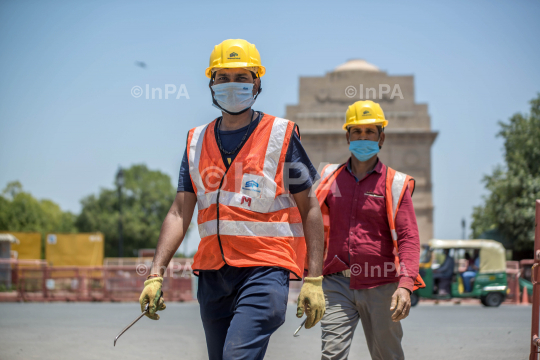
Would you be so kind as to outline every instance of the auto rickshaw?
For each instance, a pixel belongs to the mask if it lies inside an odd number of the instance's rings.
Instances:
[[[420,261],[420,273],[425,283],[426,287],[415,291],[411,296],[411,305],[415,306],[420,298],[435,299],[466,298],[478,298],[484,306],[497,307],[504,301],[508,292],[506,269],[505,249],[500,242],[492,240],[440,240],[434,239],[429,242],[429,246],[424,247]],[[448,292],[441,294],[440,279],[434,279],[434,273],[437,274],[437,270],[443,263],[446,257],[443,253],[446,249],[448,253],[450,268],[453,267],[451,278],[446,278]],[[479,261],[475,260],[478,267],[476,274],[473,278],[463,276],[469,265],[471,255],[479,257]],[[471,282],[470,287],[473,291],[465,292],[464,279]]]

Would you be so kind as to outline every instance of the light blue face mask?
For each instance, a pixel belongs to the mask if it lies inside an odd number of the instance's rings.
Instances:
[[[356,140],[354,141],[350,141],[349,149],[354,156],[360,161],[367,161],[375,155],[380,152],[379,145],[379,141],[361,140]]]
[[[213,98],[213,106],[232,115],[237,115],[249,109],[254,103],[256,99],[252,94],[254,83],[242,83],[230,82],[228,83],[219,84],[211,86],[214,93]]]

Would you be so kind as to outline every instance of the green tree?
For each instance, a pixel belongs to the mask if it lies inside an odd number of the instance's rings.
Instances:
[[[162,172],[149,170],[145,165],[134,165],[124,171],[125,184],[122,189],[122,208],[123,242],[124,256],[131,256],[136,255],[136,250],[143,248],[152,248],[156,246],[162,223],[177,193],[172,185],[170,177]],[[119,219],[118,196],[117,188],[111,189],[101,189],[99,195],[89,195],[81,201],[83,209],[75,222],[80,232],[101,231],[105,237],[105,256],[112,257],[118,256],[119,231],[118,226]]]
[[[511,244],[514,251],[514,258],[521,257],[532,257],[533,250],[535,215],[535,200],[540,198],[540,92],[537,97],[530,101],[531,107],[530,114],[514,114],[507,123],[500,122],[501,130],[498,135],[504,139],[504,153],[505,165],[497,167],[491,175],[485,176],[483,180],[490,193],[484,197],[484,204],[474,208],[472,225],[473,238],[477,238],[484,233],[497,233]]]
[[[40,232],[43,238],[47,233],[60,232],[76,232],[75,221],[75,215],[69,212],[62,211],[59,205],[50,200],[39,200],[35,198],[29,193],[24,191],[20,182],[17,181],[8,183],[0,196],[0,231],[31,231]]]

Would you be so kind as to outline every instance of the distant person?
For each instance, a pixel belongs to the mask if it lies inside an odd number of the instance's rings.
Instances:
[[[157,320],[156,310],[166,309],[160,297],[165,269],[182,242],[191,221],[195,206],[198,206],[198,228],[201,240],[192,265],[193,270],[199,277],[197,297],[210,360],[263,359],[271,336],[284,322],[289,291],[289,279],[300,280],[304,277],[304,260],[308,255],[308,270],[298,300],[297,316],[307,315],[306,328],[312,328],[326,312],[322,287],[323,221],[317,199],[309,196],[313,182],[317,181],[318,175],[301,144],[296,124],[251,108],[261,90],[261,77],[266,73],[255,45],[243,40],[226,40],[213,48],[205,74],[210,81],[209,88],[213,104],[223,114],[209,123],[190,130],[180,172],[177,195],[163,223],[151,271],[140,298],[141,309],[150,304],[149,318]],[[203,118],[193,120],[198,123],[208,121]],[[154,357],[160,355],[157,348]],[[288,182],[290,176],[296,180]]]
[[[468,293],[472,292],[472,280],[474,280],[478,273],[480,263],[479,256],[479,251],[475,249],[474,256],[473,260],[468,253],[465,254],[465,258],[467,261],[467,267],[466,271],[461,274],[464,286],[464,292]]]
[[[323,169],[321,182],[316,192],[323,213],[328,222],[327,253],[323,271],[324,277],[323,286],[327,310],[321,321],[322,335],[322,359],[347,359],[355,330],[360,320],[372,360],[405,359],[401,343],[403,332],[400,321],[408,317],[411,305],[410,294],[418,287],[424,286],[419,275],[420,242],[416,218],[411,196],[414,188],[414,179],[383,164],[379,159],[378,154],[385,140],[384,129],[388,124],[380,105],[372,101],[358,101],[349,107],[345,115],[344,136],[352,156],[344,163],[329,165]]]
[[[438,284],[438,295],[447,295],[451,294],[451,283],[454,272],[455,263],[453,258],[450,254],[450,249],[444,249],[445,259],[439,268],[433,270],[433,278]]]

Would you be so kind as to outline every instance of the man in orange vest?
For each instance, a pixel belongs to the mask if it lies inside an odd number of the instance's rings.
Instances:
[[[305,311],[307,317],[306,328],[312,327],[324,316],[325,304],[322,288],[323,224],[317,198],[308,196],[312,185],[318,178],[317,172],[309,160],[300,142],[299,131],[293,122],[250,109],[261,91],[261,78],[265,73],[257,48],[244,40],[226,40],[214,47],[206,73],[209,79],[213,105],[221,110],[222,116],[207,124],[199,126],[189,131],[181,169],[177,196],[163,224],[151,271],[140,298],[141,310],[149,303],[149,318],[160,319],[156,311],[166,309],[160,297],[164,271],[182,241],[190,223],[196,203],[198,208],[198,228],[201,239],[192,267],[199,279],[197,296],[206,337],[209,359],[263,359],[270,337],[284,322],[290,279],[301,280],[304,275],[304,263],[307,257],[308,272],[298,299],[297,317],[302,317]]]
[[[321,321],[322,331],[322,359],[347,359],[355,328],[361,319],[371,357],[378,360],[405,359],[401,344],[402,332],[400,321],[408,316],[411,304],[410,295],[415,288],[424,286],[418,274],[420,246],[416,219],[411,197],[415,182],[411,177],[387,167],[379,160],[377,155],[385,140],[384,129],[388,123],[379,104],[369,101],[357,101],[348,108],[343,129],[347,131],[346,137],[352,155],[345,164],[328,165],[323,169],[322,178],[316,192],[323,215],[325,228],[325,255],[323,288],[326,300],[326,313]]]

